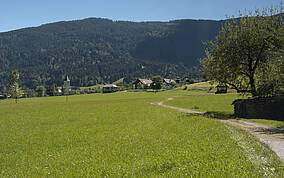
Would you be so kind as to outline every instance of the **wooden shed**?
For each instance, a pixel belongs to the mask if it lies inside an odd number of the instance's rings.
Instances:
[[[228,86],[226,84],[220,83],[216,86],[217,90],[215,93],[216,94],[228,93],[227,92],[227,90]]]
[[[110,93],[118,91],[118,86],[117,86],[113,84],[106,84],[108,85],[104,85],[102,90],[104,94],[105,93]]]

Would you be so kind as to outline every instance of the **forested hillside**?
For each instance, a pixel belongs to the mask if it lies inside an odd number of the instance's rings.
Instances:
[[[149,77],[155,75],[159,75],[166,77],[186,76],[192,73],[193,67],[198,66],[200,58],[204,56],[204,52],[205,46],[203,42],[213,39],[221,25],[222,21],[192,20],[182,20],[166,22],[139,22],[113,21],[106,19],[90,18],[88,19],[48,24],[37,27],[23,29],[2,33],[0,33],[0,89],[9,84],[9,77],[13,69],[18,69],[20,73],[20,86],[33,88],[39,85],[49,85],[53,83],[61,86],[65,75],[69,75],[72,85],[77,86],[84,86],[93,85],[99,83],[109,83],[123,77],[130,81],[137,77]]]

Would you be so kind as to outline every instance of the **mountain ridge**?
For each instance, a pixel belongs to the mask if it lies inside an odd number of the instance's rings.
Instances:
[[[193,68],[199,65],[199,59],[204,56],[205,45],[202,43],[214,38],[224,21],[204,20],[195,20],[187,19],[164,22],[143,22],[115,21],[103,18],[88,18],[83,20],[63,21],[41,25],[37,27],[32,27],[5,32],[0,33],[0,87],[8,86],[9,80],[9,75],[13,69],[18,69],[21,75],[21,85],[25,87],[33,88],[39,85],[61,84],[65,75],[70,75],[73,85],[82,86],[93,85],[99,83],[110,83],[122,77],[130,81],[137,77],[149,77],[160,74],[164,77],[173,77],[194,75]]]

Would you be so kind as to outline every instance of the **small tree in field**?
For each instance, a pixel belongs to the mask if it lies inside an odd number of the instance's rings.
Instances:
[[[153,76],[152,79],[151,87],[153,90],[157,90],[156,91],[161,89],[162,87],[163,81],[162,77],[158,75],[159,76]]]
[[[19,72],[16,70],[15,69],[12,73],[10,83],[9,89],[9,93],[11,96],[11,98],[15,98],[15,102],[18,103],[18,98],[22,96],[22,92],[20,88],[19,87]]]
[[[38,97],[44,97],[46,94],[46,88],[43,86],[37,86],[36,91],[38,95]]]
[[[50,96],[56,96],[57,92],[57,88],[56,84],[53,84],[49,86],[46,88],[46,94]]]
[[[278,9],[264,9],[261,13],[258,9],[253,13],[252,11],[243,15],[241,13],[238,19],[233,18],[226,23],[216,37],[215,40],[208,43],[209,47],[206,51],[207,58],[201,60],[204,74],[211,80],[226,84],[237,90],[239,92],[245,92],[250,93],[254,96],[261,95],[273,95],[281,92],[283,88],[283,49],[284,45],[283,40],[284,36],[283,25],[282,3]]]

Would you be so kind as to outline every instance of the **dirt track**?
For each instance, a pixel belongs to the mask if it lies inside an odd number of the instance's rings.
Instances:
[[[226,124],[232,125],[248,132],[254,135],[259,138],[261,142],[266,143],[280,158],[284,163],[284,130],[282,129],[275,128],[262,124],[245,121],[232,119],[228,119],[230,120],[222,120],[220,121]],[[202,115],[206,113],[202,112],[201,112],[188,109],[171,106],[163,104],[163,102],[153,102],[149,104],[151,104],[171,109],[179,111],[184,113]],[[172,100],[175,98],[168,98],[168,100]]]
[[[179,111],[184,113],[193,114],[199,114],[201,115],[205,113],[203,112],[195,111],[183,108],[176,107],[163,104],[163,102],[154,102],[150,104],[161,106],[167,108],[168,108]],[[174,98],[168,98],[168,100],[172,100]]]

